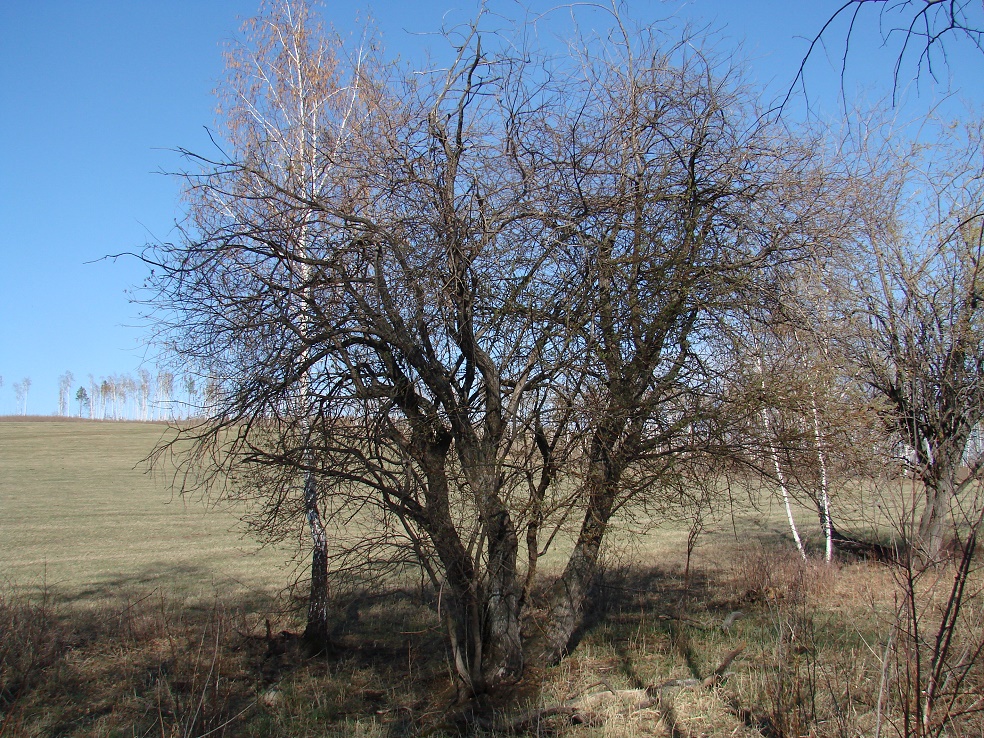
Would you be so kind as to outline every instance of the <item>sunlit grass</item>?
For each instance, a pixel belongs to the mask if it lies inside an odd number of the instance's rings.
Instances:
[[[164,475],[149,475],[142,461],[168,428],[151,423],[2,421],[0,427],[0,720],[9,735],[138,735],[369,736],[454,735],[455,693],[437,610],[440,598],[413,577],[364,589],[355,582],[332,590],[332,653],[326,658],[308,658],[295,635],[303,625],[274,597],[291,578],[288,550],[260,549],[240,532],[237,510],[173,496]],[[795,550],[782,502],[762,491],[740,492],[703,513],[703,525],[687,569],[689,522],[684,516],[653,526],[641,510],[627,510],[614,522],[594,605],[577,649],[558,665],[529,664],[524,682],[493,699],[492,714],[504,725],[528,712],[608,690],[631,690],[707,676],[735,648],[744,648],[718,687],[673,687],[646,709],[627,711],[616,705],[596,711],[597,724],[579,726],[554,716],[531,733],[565,738],[691,735],[870,735],[881,718],[884,732],[898,722],[898,702],[887,699],[880,719],[878,705],[886,643],[893,632],[898,592],[897,572],[882,564],[844,560],[826,566],[817,514],[809,502],[796,504],[793,511],[812,558],[805,564]],[[971,622],[981,623],[983,572],[975,571],[967,606]],[[868,504],[852,485],[841,485],[833,501],[858,508]],[[560,540],[540,571],[558,572],[571,541]],[[858,521],[864,529],[882,531],[875,506]],[[953,579],[950,567],[937,572],[943,584]]]
[[[249,591],[272,596],[288,579],[282,565],[289,556],[283,550],[263,549],[243,534],[236,509],[173,495],[165,470],[152,475],[143,460],[168,430],[163,424],[116,422],[60,422],[0,421],[0,577],[11,585],[34,586],[44,582],[49,590],[69,598],[96,598],[117,593],[123,588],[163,587],[172,592],[191,595]]]

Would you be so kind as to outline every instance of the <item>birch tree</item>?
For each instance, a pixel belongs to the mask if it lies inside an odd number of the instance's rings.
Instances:
[[[313,204],[331,185],[334,163],[333,152],[343,145],[353,115],[360,82],[360,59],[354,59],[350,69],[343,70],[339,41],[322,27],[305,2],[275,2],[265,6],[260,16],[245,22],[243,42],[233,45],[226,54],[227,81],[219,91],[219,109],[225,137],[252,171],[239,171],[238,185],[244,189],[235,193],[216,188],[205,180],[191,188],[199,219],[206,221],[215,209],[249,224],[263,223],[277,258],[282,260],[287,273],[282,317],[302,347],[295,360],[301,367],[309,363],[308,335],[320,329],[312,312],[313,267],[308,254],[316,240],[325,238]],[[305,637],[311,643],[323,643],[327,637],[327,542],[312,451],[306,449],[301,456],[304,513],[310,532],[312,556],[308,622]],[[301,420],[300,436],[309,436],[311,369],[302,369],[290,397],[281,397]],[[206,384],[206,415],[218,406],[218,381],[212,377]],[[292,201],[282,210],[283,198],[274,198],[278,190],[291,193]],[[271,200],[244,205],[244,198],[252,196]]]
[[[138,398],[139,418],[144,421],[149,419],[150,406],[151,384],[152,379],[149,371],[142,367],[138,372],[137,388]]]
[[[160,370],[157,374],[155,384],[156,391],[155,398],[155,416],[159,419],[163,418],[170,419],[174,418],[173,398],[174,386],[174,374],[166,370]]]
[[[190,418],[197,413],[196,401],[198,387],[194,376],[186,373],[184,377],[182,385],[186,395],[185,410],[185,417]]]
[[[65,416],[70,415],[71,388],[74,381],[74,376],[71,371],[67,371],[58,378],[59,393],[58,414]]]
[[[19,382],[13,384],[18,411],[21,415],[27,415],[27,404],[31,382],[30,378],[26,377]]]
[[[97,409],[102,397],[99,384],[94,375],[90,374],[88,376],[89,392],[89,415],[90,419],[95,419],[97,415]]]
[[[17,414],[25,414],[24,404],[25,398],[25,393],[22,384],[18,382],[14,382],[13,387],[15,398],[15,406]]]
[[[99,384],[99,393],[102,398],[103,421],[108,418],[117,419],[117,407],[116,409],[117,394],[116,377],[103,377]]]

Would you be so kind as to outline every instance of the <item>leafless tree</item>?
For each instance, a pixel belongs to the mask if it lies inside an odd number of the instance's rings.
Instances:
[[[27,404],[30,388],[32,383],[30,377],[25,377],[20,382],[13,385],[14,391],[19,413],[23,415],[27,415]]]
[[[735,77],[735,71],[681,45],[678,56],[654,56],[648,48],[636,56],[627,44],[617,65],[583,64],[593,104],[580,109],[547,157],[560,164],[552,175],[560,183],[565,221],[556,238],[564,243],[577,282],[565,290],[575,301],[563,314],[585,316],[576,333],[581,352],[579,405],[585,408],[584,475],[583,518],[571,559],[552,591],[547,639],[552,657],[563,652],[576,628],[603,536],[614,511],[638,503],[654,506],[725,471],[729,460],[741,459],[760,436],[747,434],[758,419],[746,393],[736,396],[730,379],[736,366],[731,337],[738,316],[769,297],[791,262],[805,258],[827,212],[828,183],[811,146],[765,124],[752,124],[756,111]]]
[[[97,414],[97,405],[101,400],[102,396],[100,383],[96,379],[94,375],[90,374],[88,376],[89,392],[89,415],[90,419],[95,419]]]
[[[103,419],[110,417],[117,420],[117,398],[118,390],[115,377],[103,377],[100,382],[100,396],[102,400],[102,413]]]
[[[984,55],[984,6],[977,0],[846,0],[833,12],[813,39],[802,61],[790,90],[803,81],[807,63],[829,34],[830,29],[840,21],[848,22],[842,55],[842,79],[847,67],[851,45],[860,23],[867,23],[870,16],[874,16],[885,43],[898,40],[899,48],[893,71],[894,89],[898,88],[904,65],[915,55],[915,72],[917,79],[924,71],[937,81],[940,68],[950,66],[948,47],[954,43],[966,43]]]
[[[58,414],[68,416],[70,412],[71,389],[74,378],[72,372],[68,371],[59,376],[59,395]]]
[[[845,190],[841,201],[840,226],[829,223],[825,245],[831,250],[799,264],[764,305],[748,312],[748,324],[737,337],[746,358],[738,374],[739,381],[760,386],[759,409],[767,435],[761,440],[770,457],[774,473],[765,475],[782,490],[783,501],[796,497],[804,504],[815,507],[825,545],[824,559],[831,561],[835,546],[861,545],[835,526],[836,481],[869,476],[872,465],[883,467],[885,458],[876,456],[875,447],[884,448],[884,433],[871,406],[869,390],[858,386],[850,360],[842,354],[847,327],[838,319],[829,281],[824,280],[825,269],[836,252],[851,260],[856,243],[854,225],[860,218],[856,197]],[[847,496],[838,518],[850,529],[860,518],[856,503]],[[846,188],[857,185],[852,176],[843,180]],[[787,504],[791,528],[793,515]]]
[[[131,417],[137,417],[136,411],[128,408],[128,400],[133,400],[135,404],[137,400],[136,392],[137,386],[133,378],[129,373],[126,373],[115,376],[112,381],[115,390],[114,401],[118,399],[118,405],[114,414],[116,419],[121,420]]]
[[[185,417],[190,418],[198,414],[197,402],[198,386],[194,375],[186,372],[183,382],[183,387],[186,394]]]
[[[839,343],[860,378],[881,405],[889,429],[895,434],[898,459],[920,483],[925,496],[918,522],[907,536],[933,561],[942,545],[951,504],[964,492],[974,493],[980,477],[981,459],[967,457],[968,441],[984,417],[984,288],[982,226],[984,219],[984,153],[981,123],[943,127],[935,143],[920,142],[908,150],[872,126],[857,158],[864,168],[858,180],[868,183],[857,201],[869,204],[862,210],[858,240],[830,282],[843,319]]]
[[[151,387],[152,378],[149,371],[144,368],[139,368],[138,373],[137,389],[138,395],[138,404],[139,418],[145,421],[149,419]]]
[[[234,89],[252,129],[232,128],[229,152],[196,162],[185,178],[192,211],[181,242],[158,245],[144,257],[155,264],[157,314],[174,316],[157,337],[205,375],[221,378],[221,389],[207,416],[182,434],[195,442],[185,462],[213,472],[195,476],[261,503],[253,522],[269,536],[285,536],[315,512],[332,541],[332,566],[381,575],[412,565],[427,573],[438,596],[455,672],[468,695],[521,677],[527,657],[557,659],[572,645],[613,515],[632,505],[662,510],[742,454],[740,429],[751,413],[726,379],[732,365],[725,338],[745,303],[768,291],[817,238],[830,195],[816,147],[764,122],[734,67],[704,55],[693,37],[668,47],[655,32],[628,33],[615,21],[615,41],[589,39],[567,58],[549,57],[513,38],[481,32],[483,19],[447,35],[453,56],[446,68],[403,74],[377,57],[375,42],[354,51],[308,38],[299,50],[332,61],[308,82],[325,89],[270,108],[270,77]],[[250,38],[259,45],[301,38],[295,4],[280,4],[253,27],[280,29]],[[540,556],[566,536],[574,545],[564,571],[542,596],[533,588]],[[316,126],[289,116],[302,102],[321,105]]]
[[[174,374],[166,370],[159,370],[157,374],[155,385],[156,389],[155,412],[157,419],[161,418],[174,419],[173,397],[174,387]]]

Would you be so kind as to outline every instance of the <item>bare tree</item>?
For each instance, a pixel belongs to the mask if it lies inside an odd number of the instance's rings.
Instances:
[[[701,54],[695,38],[666,49],[654,32],[621,33],[619,43],[591,40],[567,59],[545,58],[515,39],[480,32],[481,20],[449,36],[453,58],[446,68],[403,75],[363,49],[349,55],[337,41],[281,47],[282,39],[304,39],[296,6],[285,3],[254,23],[258,48],[330,55],[335,70],[309,72],[327,92],[295,99],[326,105],[316,127],[286,116],[282,96],[268,115],[270,75],[253,87],[233,88],[256,129],[232,129],[228,156],[195,160],[202,170],[186,175],[192,214],[180,243],[159,245],[144,257],[156,265],[157,304],[176,321],[161,326],[159,339],[209,376],[222,378],[218,401],[184,436],[195,442],[186,461],[212,472],[198,477],[262,503],[254,522],[269,536],[285,536],[314,513],[333,537],[333,565],[379,575],[417,566],[430,577],[439,600],[454,670],[467,695],[519,679],[529,656],[557,659],[572,646],[613,516],[632,504],[661,509],[703,484],[736,453],[749,411],[724,379],[731,368],[724,338],[748,297],[767,290],[816,237],[828,190],[815,147],[763,122],[735,70]],[[565,569],[541,599],[533,587],[539,558],[573,527],[573,549]]]
[[[150,409],[151,381],[152,383],[150,372],[144,368],[140,368],[138,372],[137,390],[138,394],[139,418],[145,421],[149,419]]]
[[[637,56],[629,43],[612,66],[584,63],[588,83],[598,93],[559,136],[547,159],[561,163],[552,176],[560,182],[567,209],[561,237],[572,253],[571,268],[579,283],[566,289],[577,300],[564,315],[584,315],[587,322],[579,325],[585,407],[591,409],[586,429],[584,516],[571,559],[552,592],[551,617],[547,630],[548,653],[555,657],[570,645],[596,565],[600,544],[612,515],[622,507],[642,503],[654,507],[706,482],[712,473],[705,465],[715,458],[717,475],[761,436],[746,434],[755,421],[754,403],[730,393],[735,360],[730,345],[735,318],[763,299],[791,261],[805,257],[805,246],[815,241],[829,186],[817,166],[815,148],[757,120],[752,102],[736,84],[736,71],[682,45],[676,58],[660,58],[644,51]]]
[[[114,414],[116,419],[121,420],[137,417],[137,413],[127,407],[128,400],[136,401],[136,383],[133,378],[129,373],[125,373],[116,376],[113,381],[113,385],[115,389],[114,400],[118,400],[118,405]]]
[[[174,383],[174,374],[166,370],[160,370],[157,374],[155,385],[156,389],[155,410],[155,414],[158,419],[163,418],[173,419],[174,415],[173,401]]]
[[[101,406],[103,419],[110,417],[116,420],[116,413],[117,391],[116,382],[114,377],[103,377],[99,385],[100,395],[102,402]]]
[[[89,416],[91,420],[96,418],[98,404],[101,398],[100,385],[93,374],[89,374],[88,377],[89,392],[88,390],[89,400]]]
[[[846,21],[848,25],[843,44],[841,69],[842,79],[847,67],[851,43],[864,16],[875,16],[885,44],[897,40],[899,49],[893,71],[894,89],[898,88],[904,65],[915,55],[915,73],[917,78],[925,71],[935,81],[939,81],[940,67],[949,67],[948,44],[965,42],[984,55],[984,6],[977,0],[846,0],[833,12],[813,39],[800,65],[790,90],[803,81],[807,63],[838,21]]]
[[[896,436],[899,460],[920,483],[925,497],[919,520],[908,536],[933,561],[940,550],[951,503],[964,491],[973,492],[980,476],[981,460],[966,458],[969,438],[984,418],[984,289],[982,226],[984,207],[982,125],[978,123],[963,127],[945,126],[937,143],[920,143],[900,152],[891,140],[876,141],[877,127],[863,144],[865,193],[858,201],[867,202],[857,243],[831,282],[831,293],[837,296],[845,328],[840,335],[841,350],[854,361],[855,371],[882,405],[888,427]],[[960,472],[965,461],[971,468]]]
[[[71,387],[74,381],[74,376],[71,371],[67,371],[59,377],[59,398],[58,411],[59,415],[70,415],[70,398]]]
[[[31,386],[31,382],[30,378],[26,377],[19,382],[14,383],[13,387],[14,389],[18,412],[23,415],[27,415],[27,404],[29,392]]]
[[[183,385],[186,395],[186,403],[185,418],[191,418],[195,413],[197,416],[197,397],[198,389],[195,377],[194,375],[185,373]]]
[[[330,188],[335,166],[334,154],[344,143],[357,112],[355,102],[361,82],[359,50],[346,71],[337,38],[326,33],[305,2],[279,2],[269,5],[262,16],[246,22],[244,43],[233,46],[226,55],[228,82],[219,92],[226,138],[245,159],[262,168],[262,178],[246,177],[239,181],[261,198],[280,188],[296,198],[286,213],[274,207],[260,214],[257,210],[244,215],[251,219],[261,216],[276,233],[279,247],[290,257],[288,281],[293,280],[283,310],[303,347],[309,334],[318,331],[317,319],[309,307],[314,265],[308,263],[307,252],[322,233],[312,202]],[[323,643],[327,636],[327,542],[313,460],[310,449],[303,454],[305,514],[312,544],[311,588],[306,639],[313,644]],[[301,371],[295,399],[302,424],[307,422],[311,371]],[[220,382],[210,377],[205,387],[205,413],[210,414],[218,407]],[[309,359],[304,348],[298,361],[304,365]],[[202,206],[211,210],[213,203],[202,201]],[[302,436],[309,435],[311,429],[300,428]],[[198,190],[207,197],[215,191]]]

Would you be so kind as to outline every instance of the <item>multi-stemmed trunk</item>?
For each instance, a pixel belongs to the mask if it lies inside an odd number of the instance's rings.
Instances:
[[[451,441],[450,434],[437,434],[435,438],[415,445],[413,452],[426,480],[424,505],[412,515],[428,535],[443,573],[439,594],[439,605],[446,629],[454,669],[467,697],[484,693],[501,684],[513,682],[521,677],[524,665],[520,626],[520,592],[516,565],[518,541],[512,520],[497,495],[497,481],[491,473],[481,473],[473,466],[469,483],[477,499],[486,539],[487,562],[483,568],[476,560],[482,552],[472,553],[462,540],[452,513],[447,467]]]
[[[943,547],[950,507],[960,487],[959,473],[973,425],[967,419],[951,423],[946,433],[940,428],[930,437],[917,438],[914,431],[910,439],[917,444],[915,476],[922,484],[924,504],[915,533],[914,545],[917,555],[927,562],[937,561]]]
[[[548,596],[549,618],[532,644],[538,657],[547,663],[556,662],[570,650],[583,623],[585,608],[594,581],[597,575],[602,543],[614,509],[623,467],[613,452],[622,428],[603,426],[594,433],[591,441],[587,483],[589,487],[586,510],[573,550],[562,574],[553,585]]]

